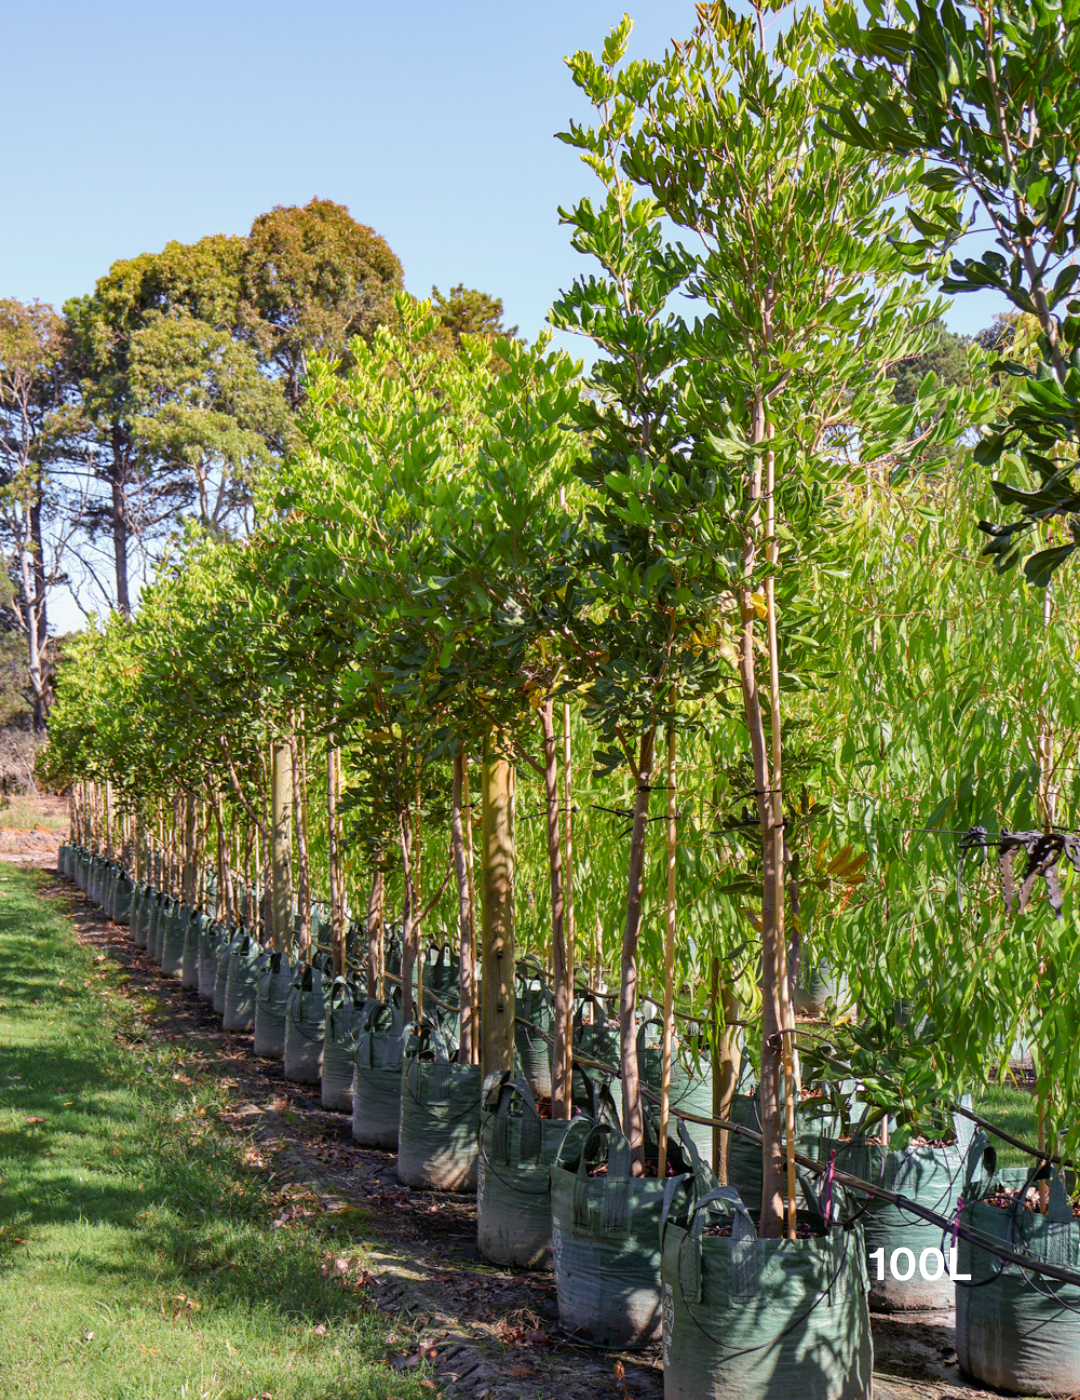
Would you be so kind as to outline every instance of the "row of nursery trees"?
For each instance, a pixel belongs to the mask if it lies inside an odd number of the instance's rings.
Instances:
[[[1077,1027],[1068,1010],[1080,976],[1080,939],[1037,892],[1017,925],[1001,899],[996,866],[968,864],[958,902],[956,832],[1069,826],[1077,797],[1076,607],[1060,584],[1029,594],[982,559],[978,512],[993,513],[991,471],[1040,470],[1032,435],[1057,491],[1072,458],[1075,320],[1054,315],[1076,276],[1050,277],[1073,235],[1074,194],[1054,193],[1052,163],[1017,176],[1013,125],[1044,101],[1015,64],[996,128],[971,116],[971,94],[998,47],[1027,43],[1024,15],[1004,37],[951,7],[859,29],[854,11],[790,14],[778,3],[736,12],[704,4],[692,36],[656,62],[628,61],[629,20],[570,68],[596,115],[566,134],[601,186],[562,216],[590,269],[554,304],[552,323],[593,343],[590,373],[550,344],[464,337],[455,354],[436,344],[433,310],[399,295],[390,322],[351,347],[349,364],[309,363],[302,447],[256,487],[259,528],[240,543],[190,533],[163,564],[133,620],[115,616],[71,645],[50,726],[46,776],[73,784],[76,834],[187,886],[216,866],[220,907],[237,917],[247,891],[270,892],[272,938],[283,947],[298,903],[301,955],[311,953],[313,904],[327,905],[337,971],[346,966],[350,921],[371,991],[386,992],[385,929],[399,932],[405,1020],[423,1011],[417,965],[432,943],[456,945],[462,965],[461,1062],[509,1068],[513,1051],[515,959],[535,952],[554,985],[553,1117],[570,1116],[574,985],[617,989],[623,1125],[640,1173],[646,1137],[635,1039],[643,1000],[662,1005],[666,1058],[679,1050],[684,1016],[709,1027],[723,1111],[745,1052],[760,1082],[764,1164],[761,1235],[794,1230],[794,1095],[799,1073],[860,1081],[874,1110],[917,1132],[929,1106],[984,1080],[1022,1032],[1036,1060],[1043,1131],[1076,1146]],[[974,192],[991,211],[1002,253],[952,267],[954,289],[995,281],[1014,298],[1023,352],[1009,374],[973,349],[970,391],[924,379],[912,404],[896,405],[889,371],[921,353],[941,308],[929,295]],[[800,967],[825,962],[846,975],[857,1012],[841,1041],[797,1043],[792,992]],[[1041,585],[1073,543],[1030,492],[998,484],[997,495],[1028,513],[992,531],[998,555],[1034,527],[1042,548],[1028,574]],[[936,50],[959,25],[964,64],[942,68]],[[911,115],[937,73],[923,128]]]

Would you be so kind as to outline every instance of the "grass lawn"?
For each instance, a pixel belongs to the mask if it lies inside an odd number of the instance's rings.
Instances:
[[[397,1374],[384,1364],[389,1323],[359,1294],[323,1273],[327,1253],[362,1255],[363,1216],[334,1231],[274,1229],[265,1173],[244,1163],[244,1142],[218,1124],[211,1090],[179,1074],[183,1053],[142,1039],[137,1000],[124,993],[122,971],[76,944],[70,925],[38,897],[39,872],[0,866],[0,1334],[0,1396],[5,1400],[385,1400],[429,1397],[433,1382],[415,1373]]]

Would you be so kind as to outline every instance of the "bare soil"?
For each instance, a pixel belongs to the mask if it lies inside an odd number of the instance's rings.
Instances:
[[[397,1183],[395,1155],[355,1146],[349,1116],[321,1109],[318,1088],[285,1081],[281,1064],[252,1057],[252,1036],[224,1032],[211,1007],[177,982],[163,979],[156,965],[132,943],[128,930],[109,923],[78,891],[57,875],[41,892],[71,917],[79,941],[126,968],[128,990],[151,1008],[144,1018],[146,1039],[187,1046],[180,1074],[215,1079],[232,1130],[248,1139],[248,1162],[266,1174],[266,1189],[276,1211],[275,1224],[286,1229],[316,1212],[361,1212],[370,1223],[365,1246],[367,1268],[351,1285],[371,1292],[379,1309],[398,1318],[390,1364],[401,1369],[431,1358],[444,1394],[479,1400],[663,1400],[659,1348],[632,1354],[603,1352],[577,1345],[560,1336],[552,1275],[508,1272],[483,1261],[476,1246],[476,1198],[412,1190]],[[874,1319],[874,1400],[988,1400],[995,1394],[964,1381],[956,1363],[952,1312]],[[0,859],[25,859],[27,853],[0,853]],[[328,1270],[344,1264],[329,1254]]]

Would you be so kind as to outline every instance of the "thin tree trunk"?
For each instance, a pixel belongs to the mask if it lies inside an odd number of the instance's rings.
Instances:
[[[661,1101],[658,1155],[658,1177],[666,1177],[672,1059],[674,1047],[674,977],[676,918],[677,808],[676,801],[676,731],[673,715],[668,727],[667,776],[667,870],[663,1031]]]
[[[291,866],[294,793],[292,755],[293,742],[274,746],[272,767],[272,820],[273,842],[272,869],[272,943],[275,951],[281,953],[287,950],[291,934],[292,920],[292,887]]]
[[[399,813],[399,837],[403,860],[404,880],[404,892],[402,926],[402,959],[401,964],[402,1012],[405,1025],[414,1020],[415,1012],[413,992],[413,980],[415,965],[415,947],[413,929],[415,894],[412,882],[412,869],[410,855],[413,839],[412,825],[407,813]]]
[[[125,617],[131,617],[128,549],[130,533],[126,507],[127,449],[114,438],[113,449],[113,468],[111,480],[111,501],[110,520],[113,543],[117,596],[117,610]]]
[[[565,913],[564,917],[565,939],[570,980],[568,1023],[565,1044],[564,1080],[570,1087],[570,1098],[572,1103],[573,1061],[573,1011],[576,962],[575,921],[574,916],[572,766],[571,708],[568,702],[563,705],[563,785],[564,867],[563,876]]]
[[[477,906],[474,861],[473,819],[468,763],[467,756],[463,768],[463,792],[462,796],[464,835],[467,870],[469,905],[469,935],[472,952],[472,973],[470,997],[465,1009],[465,1013],[470,1023],[470,1040],[472,1055],[470,1063],[479,1065],[481,1056],[480,1035],[480,986],[477,971],[476,910]]]
[[[740,591],[741,624],[740,679],[749,737],[763,848],[762,923],[762,999],[761,1103],[763,1166],[762,1200],[759,1233],[763,1238],[778,1238],[784,1230],[783,1145],[781,1090],[782,1045],[784,1028],[778,979],[780,960],[777,943],[783,946],[782,904],[778,910],[777,897],[782,891],[783,872],[777,868],[783,832],[774,793],[757,678],[754,642],[756,613],[753,584],[760,505],[756,505],[744,543],[743,562],[746,581]],[[767,429],[763,397],[759,393],[754,422],[754,442],[761,445],[767,438]],[[759,504],[762,495],[761,466],[755,463],[750,500]]]
[[[332,736],[327,755],[328,837],[333,967],[335,976],[343,976],[345,971],[345,931],[338,817],[340,794],[340,752]]]
[[[496,749],[489,736],[484,743],[482,805],[483,897],[483,923],[481,989],[484,1004],[481,1022],[482,1051],[481,1060],[483,1075],[513,1069],[515,1008],[514,871],[515,858],[513,808],[515,773],[512,763]]]
[[[384,898],[384,877],[382,865],[382,858],[380,854],[369,897],[367,915],[368,950],[367,955],[367,976],[368,996],[373,999],[381,999],[380,955],[381,951],[381,911]]]
[[[554,1009],[551,1119],[558,1121],[568,1119],[572,1111],[572,1063],[571,1059],[573,1006],[572,970],[568,960],[566,943],[562,845],[559,817],[558,757],[554,721],[554,701],[550,699],[541,704],[539,715],[543,734],[547,853],[551,898],[551,917]]]
[[[183,855],[181,890],[182,903],[190,909],[195,907],[197,870],[196,865],[197,806],[195,796],[188,793],[184,800],[184,822]]]
[[[290,755],[292,767],[294,797],[293,806],[299,873],[298,901],[300,918],[299,943],[301,960],[305,960],[311,940],[311,892],[310,851],[308,839],[308,793],[306,759],[306,741],[298,735],[295,717],[290,727]],[[302,724],[302,710],[299,718]]]
[[[622,1078],[623,1130],[630,1143],[632,1175],[639,1176],[644,1173],[644,1123],[638,1066],[636,1014],[638,977],[637,960],[640,935],[650,789],[654,757],[655,725],[641,736],[637,763],[636,788],[628,870],[626,912],[621,955],[620,1016],[620,1051]]]
[[[472,1065],[474,1052],[473,1039],[472,1010],[474,973],[473,958],[471,893],[462,814],[464,787],[464,777],[467,761],[464,751],[460,750],[454,758],[451,813],[451,838],[458,895],[459,933],[459,997],[461,1009],[461,1037],[457,1062]]]

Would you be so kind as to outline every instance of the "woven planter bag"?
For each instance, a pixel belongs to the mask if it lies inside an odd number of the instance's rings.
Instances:
[[[213,1004],[219,950],[222,942],[222,929],[218,923],[209,919],[203,912],[198,915],[199,935],[198,972],[198,988],[200,999]]]
[[[135,946],[143,949],[147,948],[148,938],[152,912],[156,908],[158,897],[158,892],[148,885],[144,889],[138,912],[138,917],[133,927],[133,939]]]
[[[1080,1392],[1080,1288],[1023,1270],[960,1238],[958,1242],[956,1296],[956,1348],[961,1368],[982,1384],[1025,1395],[1070,1396]],[[983,1154],[991,1166],[984,1183],[974,1188],[975,1199],[964,1207],[961,1219],[966,1226],[1016,1252],[1080,1272],[1080,1222],[1074,1219],[1066,1188],[1060,1176],[1050,1178],[1048,1215],[1038,1214],[1022,1209],[1022,1197],[1035,1180],[1037,1170],[993,1172],[993,1148]],[[988,1204],[980,1197],[999,1188],[1022,1190],[1018,1202],[1005,1208]],[[973,1186],[965,1186],[965,1201]]]
[[[299,1083],[318,1084],[321,1078],[325,1028],[325,1003],[323,991],[323,975],[318,967],[304,964],[295,969],[287,1002],[284,1050],[284,1074],[286,1079]]]
[[[170,896],[163,894],[159,899],[157,907],[149,929],[147,949],[149,957],[156,963],[160,963],[162,942],[165,930],[173,915],[175,906]]]
[[[928,1280],[918,1263],[927,1249],[941,1258],[942,1238],[941,1229],[886,1201],[869,1200],[862,1222],[868,1265],[870,1309],[877,1311],[925,1311],[953,1308],[955,1291],[952,1278],[942,1263],[939,1279]],[[835,1160],[838,1169],[883,1187],[949,1219],[954,1218],[960,1198],[964,1195],[965,1171],[969,1150],[981,1155],[987,1144],[982,1134],[976,1135],[971,1121],[955,1115],[956,1144],[937,1147],[912,1145],[899,1150],[856,1139],[837,1150]],[[897,1279],[888,1264],[895,1250],[905,1248],[911,1250],[916,1266],[910,1279]],[[869,1259],[879,1248],[885,1251],[884,1279],[878,1279],[877,1262]],[[937,1272],[937,1262],[928,1259],[926,1273]]]
[[[447,1041],[430,1026],[412,1027],[406,1037],[402,1063],[398,1159],[398,1177],[404,1184],[421,1189],[461,1193],[475,1191],[477,1178],[478,1136],[482,1083],[480,1066],[454,1064]]]
[[[184,988],[199,991],[199,956],[200,920],[206,917],[197,910],[189,918],[185,938],[181,975],[181,983]]]
[[[808,1013],[825,1014],[831,1002],[835,1008],[842,1009],[847,1005],[849,997],[849,984],[846,975],[836,972],[828,961],[823,960],[815,964],[803,957],[800,961],[798,974],[793,991],[793,999],[796,1009]]]
[[[601,1123],[584,1132],[566,1135],[551,1169],[552,1256],[561,1328],[575,1339],[596,1346],[621,1350],[647,1347],[661,1338],[659,1230],[664,1188],[662,1180],[630,1177],[630,1147],[628,1139]],[[590,1177],[587,1170],[607,1158],[607,1176]]]
[[[254,1055],[283,1061],[285,1045],[287,1003],[292,980],[292,969],[288,956],[284,953],[269,950],[264,953],[258,971],[254,1035]]]
[[[133,889],[131,909],[128,923],[133,943],[137,938],[138,927],[141,918],[143,905],[146,898],[146,885],[140,881]]]
[[[179,980],[182,976],[185,945],[192,912],[189,906],[178,903],[173,906],[172,915],[161,938],[160,949],[161,974],[167,978]]]
[[[477,1181],[478,1246],[482,1255],[494,1264],[529,1269],[551,1268],[551,1196],[550,1169],[572,1125],[592,1125],[592,1120],[581,1117],[562,1121],[542,1120],[538,1115],[531,1088],[525,1077],[514,1079],[505,1071],[489,1075],[484,1082]]]
[[[321,1082],[321,1104],[324,1109],[352,1113],[355,1047],[365,1000],[354,974],[347,978],[335,977],[326,1002],[325,1028]]]
[[[215,978],[213,1006],[218,1015],[224,1015],[230,956],[233,952],[243,946],[249,935],[244,929],[230,926],[223,937],[218,956]]]
[[[554,995],[538,967],[534,970],[529,962],[522,960],[517,965],[515,977],[515,1047],[521,1071],[535,1097],[550,1097],[552,1090],[551,1068],[552,1064],[552,1046],[542,1033],[551,1036],[554,1025]]]
[[[713,1078],[711,1064],[707,1055],[702,1055],[698,1067],[689,1067],[677,1050],[672,1056],[670,1090],[670,1106],[673,1111],[681,1111],[708,1118],[712,1117]],[[661,1090],[663,1061],[662,1048],[662,1022],[654,1019],[645,1022],[639,1029],[637,1039],[637,1057],[640,1076],[649,1089],[658,1094]],[[685,1125],[703,1159],[709,1159],[712,1147],[712,1130],[710,1126],[689,1122]]]
[[[857,1225],[852,1231],[837,1228],[814,1239],[758,1239],[754,1222],[732,1187],[702,1192],[696,1182],[691,1188],[691,1202],[682,1224],[672,1222],[670,1209],[678,1193],[690,1184],[674,1177],[666,1185],[661,1224],[664,1400],[871,1400],[873,1358],[863,1245]],[[705,1227],[730,1222],[731,1236],[704,1236]],[[820,1213],[812,1221],[824,1230]]]
[[[352,1134],[354,1141],[364,1146],[397,1151],[400,1119],[404,1035],[400,1009],[388,1003],[369,1002],[363,1009],[357,1032],[354,1059]]]
[[[245,935],[229,953],[222,1021],[223,1030],[243,1033],[252,1030],[254,1023],[256,1000],[257,967],[262,951],[253,935]]]

